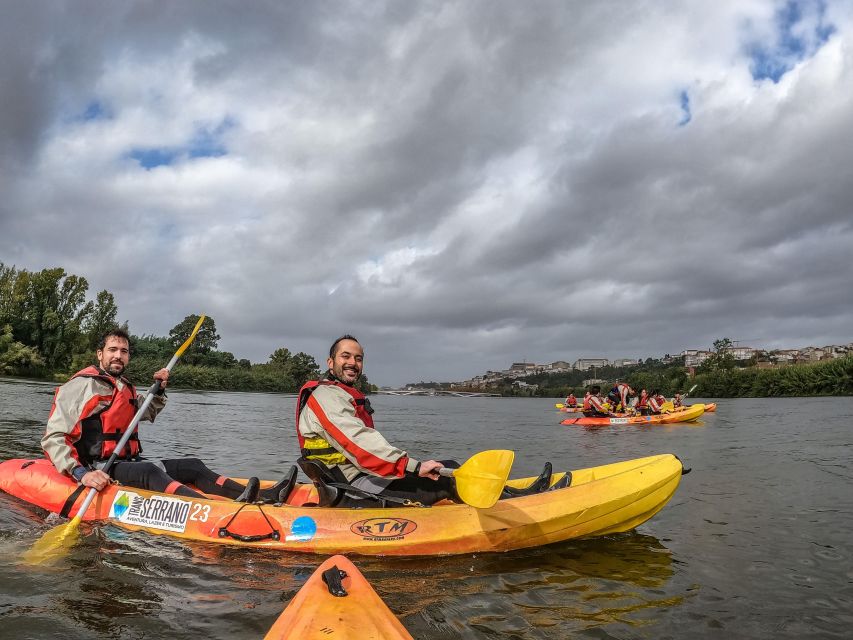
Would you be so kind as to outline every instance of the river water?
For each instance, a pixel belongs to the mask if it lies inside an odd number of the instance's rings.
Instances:
[[[508,448],[517,451],[513,475],[536,475],[547,459],[558,469],[574,469],[665,452],[676,453],[692,470],[663,511],[631,533],[516,552],[432,558],[352,558],[416,639],[698,638],[850,638],[853,625],[853,398],[720,400],[718,411],[691,425],[589,428],[561,426],[551,399],[525,399],[374,396],[378,428],[390,439],[418,457],[461,459],[483,449]],[[20,555],[49,528],[43,511],[0,493],[0,638],[204,638],[237,640],[262,638],[282,609],[323,558],[306,555],[196,543],[83,523],[84,539],[56,566],[33,568],[21,564]],[[277,478],[297,456],[292,395],[172,391],[169,404],[154,426],[144,422],[141,434],[149,457],[196,455],[224,474]],[[38,442],[51,404],[52,385],[0,378],[0,459],[41,455]]]

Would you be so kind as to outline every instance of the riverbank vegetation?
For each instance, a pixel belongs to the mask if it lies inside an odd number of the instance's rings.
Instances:
[[[0,374],[63,381],[77,371],[95,363],[95,351],[100,337],[109,329],[120,326],[130,333],[131,359],[127,373],[128,378],[144,386],[154,372],[163,367],[190,334],[199,316],[189,315],[171,329],[168,336],[134,335],[126,323],[118,324],[118,309],[113,294],[106,290],[98,292],[93,300],[87,300],[88,284],[86,278],[68,273],[60,267],[34,272],[7,266],[0,262]],[[296,392],[305,381],[318,378],[322,372],[313,357],[303,352],[292,353],[285,347],[274,348],[267,362],[254,363],[217,348],[219,339],[214,318],[207,317],[191,347],[186,351],[171,375],[170,387],[206,390]],[[363,377],[359,385],[366,391],[370,391],[370,383]]]

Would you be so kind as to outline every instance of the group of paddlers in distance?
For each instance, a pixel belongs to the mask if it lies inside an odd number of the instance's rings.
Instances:
[[[688,395],[678,391],[670,401],[656,389],[649,391],[643,387],[638,394],[629,384],[622,382],[616,382],[605,397],[599,385],[593,385],[588,388],[580,405],[574,393],[569,393],[564,402],[565,408],[580,409],[585,417],[611,417],[629,415],[657,415],[677,410],[683,406],[683,399]]]

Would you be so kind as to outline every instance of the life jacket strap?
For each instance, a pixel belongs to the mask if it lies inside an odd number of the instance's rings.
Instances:
[[[69,517],[70,512],[77,499],[86,488],[85,485],[80,484],[67,498],[58,514],[65,518]]]

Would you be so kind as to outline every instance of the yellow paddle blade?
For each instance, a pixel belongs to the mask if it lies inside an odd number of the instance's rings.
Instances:
[[[490,508],[497,502],[509,476],[514,457],[514,452],[510,450],[489,450],[474,455],[459,468],[453,470],[453,476],[456,480],[456,488],[460,498],[467,504],[479,508]]]
[[[180,347],[176,352],[174,358],[179,358],[183,353],[191,344],[198,333],[202,324],[207,317],[203,314],[202,314],[196,324],[191,334],[188,338]]]
[[[75,545],[79,537],[79,524],[82,518],[78,515],[67,523],[58,526],[45,533],[23,556],[24,562],[31,565],[45,564],[59,557],[60,552]]]
[[[564,408],[565,407],[564,403],[555,403],[555,408],[560,409]]]
[[[673,402],[669,401],[668,401],[661,404],[661,412],[664,413],[669,413],[674,411],[675,409]]]

